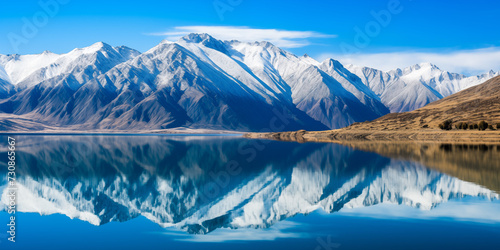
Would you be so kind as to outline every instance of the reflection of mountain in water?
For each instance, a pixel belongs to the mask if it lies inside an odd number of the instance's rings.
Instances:
[[[18,168],[18,199],[19,211],[45,214],[60,213],[99,225],[112,221],[126,221],[142,215],[162,226],[174,226],[182,228],[191,233],[206,233],[221,227],[267,227],[279,221],[301,213],[308,213],[320,208],[328,212],[334,212],[340,209],[374,205],[380,203],[402,204],[423,209],[431,209],[440,203],[456,197],[475,196],[498,199],[498,195],[487,189],[425,168],[419,165],[385,158],[372,153],[357,151],[337,144],[303,144],[269,141],[264,142],[234,138],[117,136],[113,137],[40,137],[20,138],[17,156]],[[7,196],[5,188],[2,195],[2,203],[6,204]]]
[[[496,192],[500,192],[500,145],[470,144],[472,145],[457,144],[419,143],[399,143],[375,142],[365,141],[363,142],[349,142],[344,144],[355,149],[373,152],[387,157],[417,162],[443,173],[456,177],[462,180],[476,183],[489,189]]]

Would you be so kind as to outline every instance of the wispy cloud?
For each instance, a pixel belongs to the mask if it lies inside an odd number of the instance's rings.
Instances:
[[[407,51],[384,53],[362,54],[351,54],[347,55],[337,54],[330,54],[326,53],[319,56],[318,59],[323,60],[329,58],[334,58],[344,64],[353,64],[361,66],[366,66],[382,70],[389,70],[408,66],[424,62],[430,62],[447,71],[461,73],[469,75],[483,73],[490,70],[496,71],[500,70],[500,47],[485,48],[470,50],[463,50],[447,52],[417,52]]]
[[[308,39],[313,38],[328,38],[337,37],[333,35],[324,34],[312,31],[296,31],[273,29],[259,29],[243,26],[178,26],[165,32],[151,33],[147,35],[164,36],[167,40],[174,41],[190,33],[207,33],[218,39],[225,40],[236,40],[248,42],[259,41],[268,41],[281,48],[294,48],[303,47],[311,44]]]

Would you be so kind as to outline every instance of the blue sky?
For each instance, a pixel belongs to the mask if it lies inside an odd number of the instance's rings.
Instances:
[[[407,66],[414,63],[429,61],[447,70],[474,73],[500,69],[500,34],[498,30],[500,2],[483,0],[469,1],[390,0],[308,1],[214,0],[174,1],[114,1],[42,0],[38,1],[4,1],[0,13],[1,27],[0,54],[18,54],[42,53],[45,49],[57,53],[65,53],[76,47],[86,47],[100,40],[113,45],[125,45],[144,52],[166,38],[175,39],[184,33],[210,31],[217,38],[268,40],[298,55],[306,53],[319,60],[334,57],[344,63],[354,63],[384,69]]]

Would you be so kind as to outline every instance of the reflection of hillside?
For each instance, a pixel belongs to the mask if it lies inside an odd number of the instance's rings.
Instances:
[[[495,191],[500,192],[500,145],[482,145],[478,144],[472,145],[454,144],[420,143],[387,143],[365,142],[347,142],[342,144],[344,144],[359,150],[374,152],[388,157],[414,161],[463,180],[473,182]]]

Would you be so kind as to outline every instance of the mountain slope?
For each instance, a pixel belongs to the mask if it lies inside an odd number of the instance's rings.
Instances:
[[[200,59],[220,70],[225,72],[232,78],[241,82],[260,95],[278,99],[281,102],[286,102],[305,112],[311,117],[329,127],[343,127],[353,122],[373,119],[388,112],[378,99],[365,102],[363,98],[358,98],[348,91],[334,78],[319,68],[317,64],[310,58],[300,58],[267,42],[244,43],[236,41],[221,42],[206,34],[192,34],[181,39],[178,43],[197,55]],[[343,79],[345,85],[352,84],[343,76],[338,76],[337,79]],[[363,90],[372,92],[367,89]]]
[[[206,59],[199,59],[204,53],[193,53],[193,48],[189,50],[177,43],[164,42],[125,64],[119,65],[104,75],[98,78],[100,85],[117,93],[119,98],[132,93],[141,98],[129,98],[127,103],[117,99],[104,108],[104,112],[109,114],[110,119],[106,118],[102,123],[111,128],[125,128],[134,127],[139,125],[151,128],[161,128],[181,126],[187,126],[191,128],[207,128],[237,130],[252,130],[269,129],[279,112],[284,113],[285,120],[275,126],[285,125],[282,129],[291,128],[309,127],[313,129],[327,128],[315,121],[287,102],[282,102],[275,96],[269,95],[244,80],[238,80],[232,75],[214,66],[213,62]],[[157,121],[151,121],[149,117],[157,117]],[[232,61],[225,59],[228,64]]]
[[[13,94],[15,86],[12,84],[9,76],[3,67],[3,66],[0,65],[0,99],[6,98]]]
[[[278,48],[268,42],[252,43],[244,43],[232,41],[225,43],[230,47],[229,54],[249,67],[255,75],[260,77],[265,84],[278,91],[300,109],[310,116],[331,128],[343,127],[356,121],[361,121],[373,119],[388,112],[378,98],[374,96],[370,90],[365,88],[353,94],[351,90],[356,88],[351,86],[356,83],[350,78],[343,74],[339,74],[334,70],[328,71],[328,66],[323,67],[313,59],[307,56],[299,57]]]

